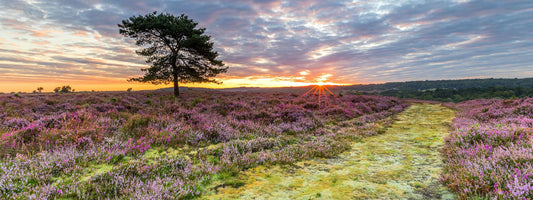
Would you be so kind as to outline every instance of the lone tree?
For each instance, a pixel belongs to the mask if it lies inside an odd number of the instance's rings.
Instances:
[[[174,95],[179,97],[179,88],[178,83],[204,82],[221,83],[211,78],[220,73],[225,73],[227,69],[221,60],[217,60],[218,53],[213,50],[213,44],[210,40],[210,36],[204,34],[206,28],[195,28],[198,24],[183,14],[177,17],[167,13],[160,13],[155,12],[142,16],[133,16],[119,24],[119,32],[126,37],[132,38],[136,40],[136,45],[143,48],[135,53],[146,58],[146,62],[151,64],[151,67],[140,69],[147,73],[141,77],[128,79],[130,81],[149,82],[153,84],[163,84],[174,83]]]

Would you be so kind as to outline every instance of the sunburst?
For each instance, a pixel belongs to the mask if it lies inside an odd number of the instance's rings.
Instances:
[[[329,103],[328,94],[334,97],[334,98],[338,98],[334,95],[334,93],[329,90],[323,82],[319,82],[315,85],[313,85],[313,87],[299,97],[300,98],[307,96],[311,94],[314,96],[317,96],[319,110],[321,108],[322,102],[322,98],[323,96],[325,101],[324,101],[327,106],[329,106]]]

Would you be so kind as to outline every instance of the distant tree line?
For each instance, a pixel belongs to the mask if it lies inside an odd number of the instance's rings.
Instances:
[[[442,89],[442,88],[426,90],[418,91],[420,90],[388,90],[380,92],[377,92],[377,94],[385,96],[392,96],[401,98],[412,99],[431,100],[435,101],[454,102],[458,102],[475,99],[487,99],[494,98],[507,99],[527,97],[533,97],[533,87],[526,88],[522,87],[488,87],[484,88],[480,87],[471,87],[473,88],[449,89]]]
[[[348,86],[344,89],[361,91],[366,92],[371,91],[376,92],[380,92],[388,90],[411,91],[421,91],[439,89],[457,89],[482,88],[494,87],[517,88],[515,87],[529,88],[533,87],[533,78],[513,79],[498,79],[491,78],[487,79],[474,79],[452,80],[419,81],[401,82],[393,82],[381,84],[357,85],[352,86]]]

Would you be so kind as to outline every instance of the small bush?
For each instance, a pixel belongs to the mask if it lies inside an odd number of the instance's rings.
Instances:
[[[197,104],[202,102],[202,100],[198,98],[196,98],[192,101],[191,101],[189,105],[192,107],[196,106]]]
[[[152,120],[152,118],[148,116],[134,115],[126,122],[126,123],[122,128],[122,130],[127,137],[130,138],[139,138],[148,134],[148,130],[147,129],[149,124]]]
[[[145,101],[145,104],[150,105],[152,105],[152,100],[149,99]]]

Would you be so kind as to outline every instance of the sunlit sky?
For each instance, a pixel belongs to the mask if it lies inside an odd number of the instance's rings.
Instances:
[[[133,15],[143,15],[154,11],[167,12],[177,15],[184,13],[206,28],[221,58],[229,68],[228,72],[216,77],[224,83],[220,85],[193,84],[187,86],[200,87],[269,87],[310,85],[318,82],[342,84],[375,83],[398,81],[475,78],[516,78],[533,77],[533,1],[529,0],[447,0],[443,1],[397,0],[345,1],[303,0],[299,1],[261,0],[250,1],[244,0],[116,0],[112,1],[94,0],[0,0],[0,92],[31,92],[41,85],[47,93],[57,86],[70,85],[78,91],[89,90],[125,90],[130,87],[135,90],[161,88],[170,85],[155,85],[126,82],[128,78],[142,76],[140,69],[147,66],[143,58],[135,55],[136,45],[119,34],[117,24]]]

